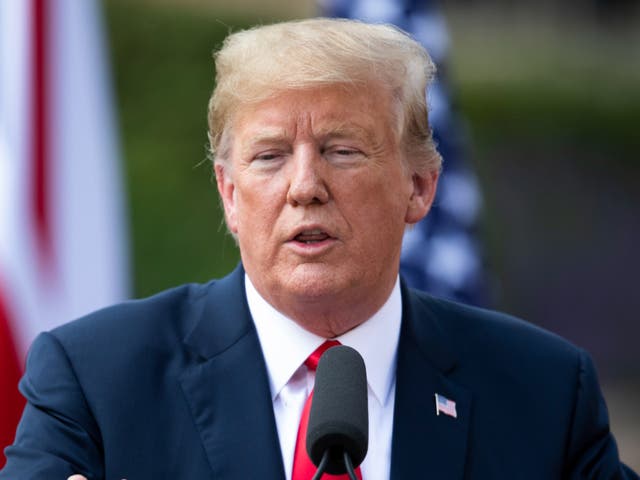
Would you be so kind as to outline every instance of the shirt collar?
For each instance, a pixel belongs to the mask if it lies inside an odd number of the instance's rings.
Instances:
[[[245,289],[250,312],[256,327],[268,371],[272,398],[274,400],[293,375],[312,352],[322,344],[326,339],[309,332],[271,306],[257,291],[245,273]],[[363,358],[366,367],[368,384],[379,403],[385,406],[395,380],[396,358],[402,313],[402,303],[398,277],[393,289],[384,305],[369,319],[350,331],[336,338],[340,342],[357,350]]]

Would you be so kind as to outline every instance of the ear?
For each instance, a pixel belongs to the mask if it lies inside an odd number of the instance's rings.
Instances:
[[[216,163],[214,167],[218,191],[224,208],[227,227],[231,233],[236,234],[238,229],[237,223],[235,190],[235,186],[231,175],[226,166],[220,163]]]
[[[415,173],[411,177],[413,189],[409,201],[406,213],[405,220],[406,224],[415,224],[427,215],[435,197],[439,175],[439,171],[435,171],[422,175]]]

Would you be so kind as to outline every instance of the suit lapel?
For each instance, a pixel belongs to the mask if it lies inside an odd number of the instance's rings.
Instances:
[[[244,270],[239,267],[229,276],[211,285],[207,296],[193,302],[187,315],[195,316],[194,327],[185,339],[185,343],[197,358],[181,377],[182,390],[189,405],[215,479],[257,478],[284,479],[284,471],[265,365],[256,331],[250,316],[244,293]],[[394,428],[392,440],[391,480],[418,478],[427,473],[432,478],[462,479],[464,472],[471,400],[469,392],[449,379],[446,375],[455,369],[456,361],[440,322],[428,309],[426,300],[419,298],[403,286],[403,320],[398,350]],[[457,418],[436,414],[434,397],[436,393],[456,402]]]
[[[431,478],[463,479],[466,453],[471,399],[469,392],[446,377],[455,367],[456,361],[446,335],[440,327],[439,322],[428,309],[425,302],[403,287],[403,316],[398,355],[391,467],[391,479],[397,480],[427,476]],[[457,418],[442,414],[436,415],[435,393],[456,402]]]
[[[194,327],[185,340],[189,349],[197,354],[198,360],[186,370],[181,378],[182,389],[189,405],[211,467],[216,479],[261,478],[284,479],[284,471],[265,364],[255,328],[251,320],[244,293],[244,271],[239,267],[229,276],[209,286],[210,291],[204,300]]]

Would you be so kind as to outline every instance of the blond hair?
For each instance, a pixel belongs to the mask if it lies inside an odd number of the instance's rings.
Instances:
[[[441,158],[436,149],[429,125],[426,100],[426,88],[434,79],[435,67],[425,49],[405,33],[391,25],[369,24],[351,20],[318,18],[256,27],[229,35],[215,57],[217,83],[209,102],[208,112],[209,136],[212,156],[215,162],[224,162],[229,154],[229,142],[234,116],[240,106],[260,102],[281,91],[340,84],[357,87],[375,84],[384,87],[397,102],[397,111],[389,114],[397,116],[397,134],[411,169],[421,175],[441,168]]]

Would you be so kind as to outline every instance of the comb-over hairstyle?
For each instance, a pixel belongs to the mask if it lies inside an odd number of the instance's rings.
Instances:
[[[209,135],[212,155],[215,162],[224,162],[229,154],[229,141],[235,113],[243,105],[254,104],[286,90],[311,88],[332,85],[343,85],[347,88],[365,89],[369,86],[380,86],[387,91],[397,103],[396,111],[389,113],[411,170],[421,175],[441,168],[441,158],[436,149],[429,126],[426,99],[426,87],[434,79],[435,67],[425,49],[401,30],[389,25],[371,24],[351,20],[318,18],[256,27],[229,35],[215,56],[216,86],[210,99],[208,111]]]

